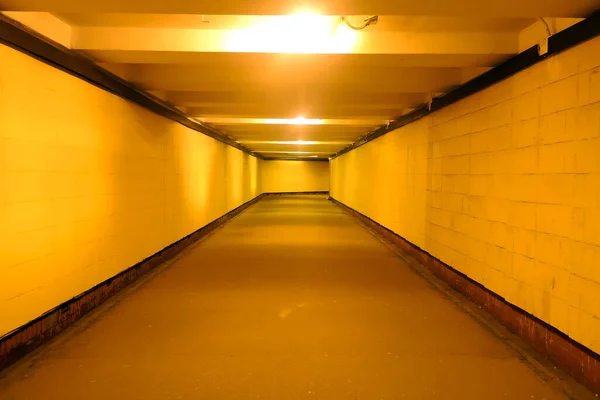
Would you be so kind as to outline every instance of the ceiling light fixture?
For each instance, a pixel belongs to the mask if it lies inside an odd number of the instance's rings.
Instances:
[[[268,119],[270,118],[261,119],[260,123],[265,124],[288,125],[319,125],[324,123],[324,121],[320,119],[309,119],[301,117],[295,118],[276,118]]]
[[[347,145],[353,142],[349,140],[343,141],[338,140],[332,141],[327,140],[321,141],[307,141],[303,140],[291,141],[278,141],[256,140],[239,140],[238,143],[243,144],[252,145],[257,144],[280,145]]]

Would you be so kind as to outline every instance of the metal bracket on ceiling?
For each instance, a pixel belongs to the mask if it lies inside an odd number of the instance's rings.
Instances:
[[[539,41],[537,47],[539,56],[542,56],[548,53],[548,40],[551,35],[552,37],[552,35],[548,22],[542,17],[540,17],[541,22],[545,25],[547,35]]]
[[[431,111],[433,100],[433,95],[430,93],[428,93],[427,98],[427,107],[428,111]]]

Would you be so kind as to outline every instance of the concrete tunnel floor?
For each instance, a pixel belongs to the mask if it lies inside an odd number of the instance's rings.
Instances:
[[[575,398],[544,369],[534,364],[409,267],[407,263],[348,214],[322,196],[285,196],[264,198],[211,235],[193,245],[175,259],[105,303],[54,340],[0,375],[0,400],[23,399],[429,399],[558,399]]]

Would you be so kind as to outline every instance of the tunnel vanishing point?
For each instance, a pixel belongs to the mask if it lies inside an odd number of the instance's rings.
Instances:
[[[262,1],[0,0],[0,400],[68,399],[274,399],[388,400],[407,399],[597,399],[600,391],[600,6],[598,0],[481,2],[473,0],[416,2],[407,0]]]

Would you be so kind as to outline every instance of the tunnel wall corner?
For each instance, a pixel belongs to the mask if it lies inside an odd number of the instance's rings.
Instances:
[[[285,160],[261,160],[260,171],[261,189],[263,193],[291,193],[314,192],[329,192],[329,165],[328,161],[307,161]]]
[[[597,266],[600,255],[600,195],[597,189],[600,185],[600,38],[596,37],[533,65],[485,89],[331,160],[331,197],[378,223],[508,302],[547,324],[597,355],[600,350],[600,277]]]
[[[109,281],[152,256],[220,219],[228,213],[256,198],[260,193],[259,161],[256,157],[163,116],[8,46],[0,45],[0,222],[0,338],[98,285]]]

